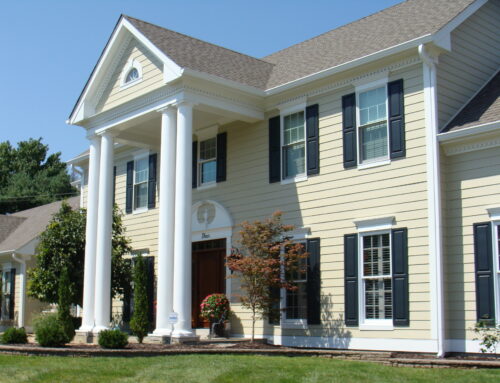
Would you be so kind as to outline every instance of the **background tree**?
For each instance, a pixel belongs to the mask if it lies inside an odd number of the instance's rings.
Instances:
[[[63,202],[59,212],[55,214],[45,230],[40,236],[40,242],[36,250],[36,266],[29,271],[28,292],[30,296],[47,303],[58,303],[59,279],[62,271],[65,267],[72,282],[69,295],[71,304],[82,305],[83,295],[83,278],[84,266],[86,213],[85,209],[73,210],[67,203]],[[123,255],[130,252],[129,240],[125,235],[119,211],[115,205],[113,213],[112,260],[112,297],[123,293],[126,286],[130,284],[130,278],[131,272],[129,264],[124,260]]]
[[[70,177],[66,170],[66,164],[60,160],[60,152],[48,155],[48,146],[43,144],[41,138],[18,142],[17,148],[12,146],[9,141],[0,143],[0,214],[11,213],[49,203],[77,193],[70,183]]]
[[[285,225],[281,222],[282,212],[275,212],[272,217],[264,221],[257,221],[250,223],[246,221],[241,224],[240,238],[238,242],[240,247],[232,250],[231,255],[227,259],[226,263],[229,269],[234,272],[231,278],[240,278],[241,288],[244,293],[241,297],[242,306],[250,310],[252,314],[252,328],[251,341],[254,342],[255,330],[255,324],[257,319],[277,314],[273,309],[279,305],[279,296],[273,295],[273,290],[284,288],[288,290],[293,290],[297,288],[292,281],[288,280],[285,276],[297,271],[304,272],[301,260],[306,258],[308,254],[304,250],[301,244],[294,243],[292,239],[285,234],[295,228],[291,225]]]
[[[143,256],[139,255],[135,258],[134,269],[134,311],[130,323],[130,327],[133,333],[137,336],[139,343],[142,343],[143,339],[147,334],[149,329],[148,310],[147,283],[147,271]]]

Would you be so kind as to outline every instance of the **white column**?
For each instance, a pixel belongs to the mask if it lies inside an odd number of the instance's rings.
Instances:
[[[83,308],[82,324],[79,330],[89,332],[94,326],[94,306],[95,284],[95,269],[96,257],[98,202],[101,141],[101,137],[95,136],[90,141],[89,164],[87,196],[86,236],[84,275]],[[83,195],[83,184],[81,191]]]
[[[111,290],[111,259],[112,219],[112,213],[113,207],[112,203],[113,177],[113,136],[107,132],[102,134],[100,164],[100,174],[98,208],[96,257],[95,290],[95,326],[93,331],[96,332],[109,328],[110,318]]]
[[[176,136],[177,122],[176,109],[170,107],[162,111],[160,167],[159,210],[158,245],[157,313],[156,318],[156,328],[153,334],[161,336],[166,335],[171,335],[171,326],[168,322],[168,316],[173,310],[174,248],[174,222],[175,184],[176,150]]]
[[[176,151],[177,155],[175,185],[175,229],[174,252],[174,311],[178,313],[178,321],[171,336],[178,337],[189,337],[194,335],[191,326],[191,281],[192,277],[191,262],[192,258],[191,239],[192,163],[192,125],[193,105],[186,103],[180,103],[178,107],[177,136],[177,146]]]

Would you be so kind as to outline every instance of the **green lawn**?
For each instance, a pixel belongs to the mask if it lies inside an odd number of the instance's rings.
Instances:
[[[90,382],[94,383],[121,382],[141,383],[148,382],[235,382],[239,383],[252,382],[339,382],[344,383],[357,382],[385,383],[426,382],[452,383],[500,382],[500,370],[466,370],[389,367],[367,362],[345,361],[303,357],[260,356],[210,355],[190,355],[151,357],[123,358],[97,357],[93,358],[67,357],[35,357],[0,355],[0,382],[31,383]]]

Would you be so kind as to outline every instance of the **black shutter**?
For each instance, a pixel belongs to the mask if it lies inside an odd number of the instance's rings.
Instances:
[[[343,156],[344,168],[349,168],[357,166],[357,150],[356,127],[356,100],[355,93],[350,94],[342,97],[342,113],[343,135]]]
[[[127,164],[126,188],[126,212],[127,214],[132,213],[133,207],[133,179],[134,165],[134,161],[128,161]]]
[[[404,94],[403,79],[388,83],[388,107],[389,117],[388,121],[389,127],[390,158],[396,158],[405,157],[405,138],[404,115]]]
[[[115,205],[115,201],[116,197],[115,198],[116,190],[116,178],[117,168],[115,165],[113,168],[113,187],[112,191],[113,199],[113,206]]]
[[[320,299],[321,287],[320,262],[320,238],[312,238],[307,240],[307,248],[306,250],[309,254],[307,272],[307,318],[308,324],[313,325],[321,324],[321,303]]]
[[[131,258],[122,260],[130,267],[131,274],[130,283],[124,287],[123,299],[122,314],[122,318],[123,322],[128,323],[131,319],[133,292],[133,285],[132,287],[133,279],[133,263]]]
[[[226,181],[226,175],[227,153],[227,134],[228,133],[224,132],[217,135],[217,144],[216,148],[217,156],[216,161],[217,165],[216,176],[216,182],[221,182]]]
[[[270,309],[270,311],[268,314],[268,323],[272,325],[279,325],[280,323],[281,312],[280,307],[280,288],[278,287],[271,287],[270,290],[270,295],[272,302]]]
[[[491,222],[479,223],[473,225],[474,235],[475,276],[476,282],[476,301],[477,321],[484,321],[493,324],[495,323],[494,290],[493,277],[494,277],[493,268],[492,233]]]
[[[197,168],[198,164],[197,163],[198,159],[197,157],[198,143],[199,142],[195,141],[192,144],[192,188],[197,188]]]
[[[15,299],[15,284],[16,270],[15,268],[11,268],[10,275],[10,281],[9,302],[9,319],[14,319]]]
[[[149,157],[148,190],[148,208],[150,209],[155,208],[156,204],[156,188],[157,180],[156,176],[157,172],[157,154],[151,154]]]
[[[155,264],[153,256],[145,256],[144,260],[147,272],[147,289],[148,311],[148,316],[149,326],[151,330],[155,323],[155,309],[154,305],[155,295]]]
[[[358,234],[349,234],[344,236],[344,263],[345,285],[344,299],[345,309],[345,324],[348,326],[358,326],[359,321],[358,296]]]
[[[281,176],[281,163],[280,148],[281,144],[280,133],[280,116],[277,116],[269,119],[269,182],[272,183],[276,182],[280,182]]]
[[[397,327],[405,326],[409,326],[409,301],[408,278],[408,253],[407,232],[406,228],[392,229],[392,269],[393,309],[393,325]]]
[[[319,174],[319,108],[318,104],[317,104],[306,107],[306,119],[307,141],[307,175],[314,175]]]

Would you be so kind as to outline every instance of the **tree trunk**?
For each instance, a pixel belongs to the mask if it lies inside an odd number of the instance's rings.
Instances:
[[[251,343],[255,342],[254,341],[255,325],[255,312],[254,310],[252,317],[252,328],[251,339]]]

